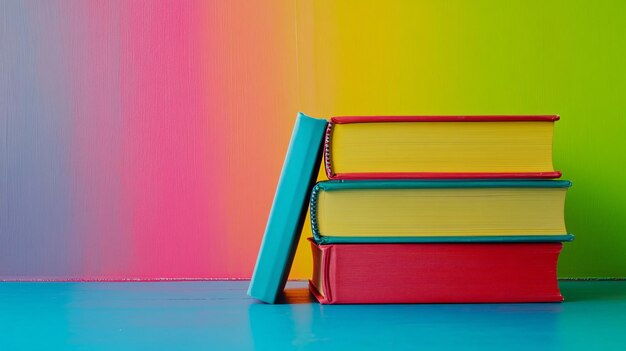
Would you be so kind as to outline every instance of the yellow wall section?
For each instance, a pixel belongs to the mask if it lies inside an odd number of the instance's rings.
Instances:
[[[574,186],[569,190],[565,213],[568,230],[577,237],[574,241],[565,245],[559,263],[559,277],[626,277],[626,236],[622,235],[626,227],[626,145],[623,141],[626,105],[626,40],[625,1],[588,2],[527,0],[522,1],[472,0],[371,1],[295,0],[297,34],[292,37],[297,46],[298,74],[297,109],[319,118],[341,115],[470,115],[493,114],[559,114],[561,119],[556,125],[554,136],[554,165]],[[292,272],[291,278],[311,279],[311,247],[304,237],[312,235],[307,221]],[[292,127],[293,115],[284,116],[286,125]],[[289,136],[284,134],[283,153]],[[279,166],[275,166],[274,176],[277,180]]]
[[[554,123],[548,122],[404,122],[402,123],[366,123],[336,124],[333,129],[332,150],[333,172],[338,173],[365,172],[552,172],[552,135]]]
[[[320,191],[318,206],[318,222],[321,234],[328,236],[456,236],[533,235],[566,234],[566,230],[563,218],[564,201],[566,188],[487,188],[483,189],[369,189]]]

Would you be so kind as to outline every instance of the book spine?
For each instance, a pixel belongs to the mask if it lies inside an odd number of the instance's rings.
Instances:
[[[345,173],[333,174],[328,178],[339,180],[384,180],[435,179],[433,180],[442,179],[446,180],[465,179],[481,180],[496,179],[551,179],[560,178],[562,174],[559,170],[552,172],[527,172],[505,173],[471,173],[433,172],[406,172],[352,173]],[[330,172],[327,168],[327,174]]]
[[[323,279],[324,285],[324,290],[325,296],[329,304],[336,303],[336,288],[338,287],[337,283],[341,280],[338,276],[340,272],[337,270],[338,266],[337,259],[337,255],[336,245],[322,245],[323,252],[324,254],[322,262],[324,275]]]
[[[395,122],[526,122],[530,121],[545,122],[555,122],[561,118],[557,115],[477,115],[475,116],[342,116],[332,117],[330,121],[337,124],[362,123]]]
[[[331,150],[331,146],[333,126],[333,122],[329,120],[326,130],[324,140],[324,166],[326,175],[329,179],[333,179],[335,175],[333,174],[332,167]]]
[[[332,299],[332,287],[334,283],[329,274],[332,270],[333,265],[331,261],[333,246],[325,245],[317,245],[313,239],[309,238],[311,244],[313,260],[314,264],[313,269],[313,279],[309,281],[309,289],[320,303],[325,304],[330,304],[335,302]]]
[[[313,236],[316,242],[320,243],[322,239],[321,234],[320,236],[317,214],[318,200],[321,189],[323,183],[318,183],[312,188],[311,192],[309,208],[310,210],[310,219],[312,231]]]
[[[320,234],[314,239],[318,244],[323,244],[327,245],[336,244],[379,244],[392,243],[396,244],[401,243],[407,244],[426,243],[533,243],[570,242],[574,240],[574,234],[565,233],[563,234],[531,235],[508,235],[486,236],[406,236],[402,237],[394,236],[369,236],[365,237],[353,236],[324,236]]]
[[[279,293],[283,290],[285,285],[305,220],[310,196],[310,191],[316,182],[321,162],[324,132],[327,124],[326,120],[312,118],[300,113],[296,120],[268,219],[247,295],[268,303],[275,303]]]
[[[400,189],[441,188],[568,188],[572,186],[572,182],[567,180],[501,180],[495,181],[473,180],[453,180],[445,181],[423,180],[396,180],[392,181],[386,180],[373,180],[363,181],[341,180],[332,180],[317,183],[318,188],[328,191],[352,189]]]

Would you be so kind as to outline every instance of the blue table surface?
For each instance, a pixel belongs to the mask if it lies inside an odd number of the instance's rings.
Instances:
[[[246,296],[247,281],[216,281],[209,282],[81,283],[0,283],[0,350],[274,350],[289,349],[312,350],[371,350],[466,349],[541,350],[559,349],[604,350],[611,349],[626,350],[626,281],[561,282],[560,286],[566,299],[564,303],[515,304],[319,305],[309,296],[305,282],[289,282],[283,304],[266,305]]]

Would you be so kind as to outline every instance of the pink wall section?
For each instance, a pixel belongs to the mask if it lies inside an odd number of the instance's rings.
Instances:
[[[79,279],[240,278],[250,277],[297,107],[297,79],[294,4],[290,1],[253,2],[241,1],[60,1],[0,4],[4,61],[0,61],[2,72],[12,72],[0,80],[0,89],[14,88],[16,80],[25,83],[7,103],[8,114],[0,122],[4,138],[0,144],[7,172],[0,177],[0,230],[0,279]],[[23,158],[33,159],[16,151],[25,145],[50,150],[30,169],[23,168]],[[37,190],[29,200],[18,189],[34,186]],[[38,129],[55,126],[45,139]],[[19,127],[25,115],[31,116],[30,124]],[[48,108],[52,99],[57,109]],[[34,227],[32,221],[45,221]]]
[[[213,84],[221,83],[221,74],[217,73],[214,81],[209,80],[201,68],[202,61],[206,61],[202,44],[210,46],[212,37],[205,37],[201,32],[207,28],[201,23],[208,20],[202,8],[186,2],[177,2],[168,6],[156,5],[146,2],[125,2],[121,11],[122,15],[121,28],[125,35],[120,37],[120,76],[123,89],[121,114],[124,126],[120,142],[123,146],[121,184],[130,215],[128,225],[131,235],[129,245],[132,249],[129,265],[138,277],[202,276],[209,266],[201,261],[202,253],[209,253],[220,260],[219,250],[211,250],[213,241],[207,233],[220,231],[224,224],[220,203],[224,197],[222,190],[211,191],[212,185],[220,184],[221,174],[214,171],[224,166],[227,150],[219,132],[224,126],[224,118],[210,115],[216,112],[208,101],[216,97],[209,94]]]

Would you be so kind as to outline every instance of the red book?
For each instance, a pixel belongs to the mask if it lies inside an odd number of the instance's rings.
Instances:
[[[558,285],[556,273],[558,257],[562,247],[562,243],[505,243],[383,244],[342,244],[318,245],[311,241],[313,250],[314,270],[313,278],[310,282],[310,289],[321,304],[337,304],[412,303],[507,303],[530,302],[559,302],[563,300]]]
[[[524,178],[547,179],[560,177],[561,173],[554,170],[552,163],[552,145],[554,122],[560,118],[555,115],[529,115],[525,116],[355,116],[333,117],[327,127],[324,146],[325,170],[329,179],[517,179]]]

